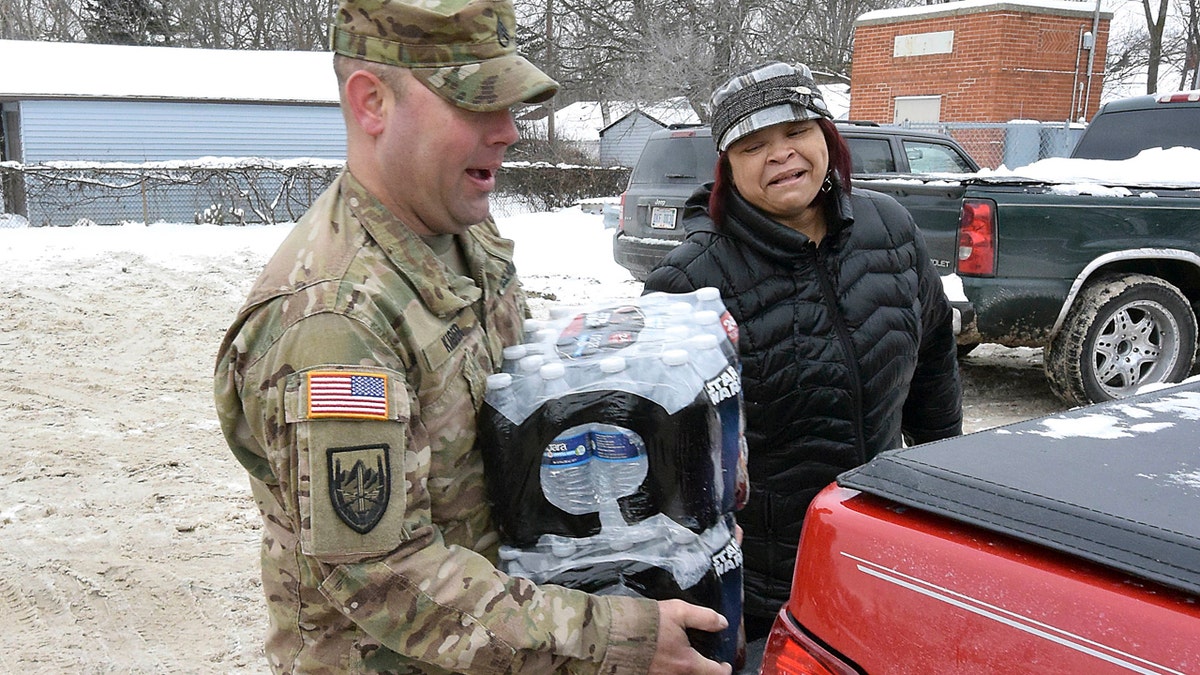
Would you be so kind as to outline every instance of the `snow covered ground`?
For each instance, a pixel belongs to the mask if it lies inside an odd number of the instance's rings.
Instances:
[[[212,266],[214,260],[231,255],[266,262],[292,225],[231,227],[227,226],[158,223],[150,225],[134,224],[112,227],[28,228],[0,229],[0,258],[7,262],[6,276],[18,274],[26,286],[61,277],[63,263],[77,263],[131,254],[175,272],[193,274]],[[516,241],[515,261],[536,313],[548,303],[587,304],[641,295],[641,286],[626,270],[615,263],[612,256],[612,230],[603,228],[602,217],[574,208],[559,211],[499,216],[497,221],[503,235]]]

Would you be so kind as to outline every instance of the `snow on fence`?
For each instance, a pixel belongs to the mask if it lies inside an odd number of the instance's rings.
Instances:
[[[37,164],[0,163],[0,178],[3,182],[5,211],[25,216],[31,225],[119,224],[126,222],[185,222],[231,224],[289,222],[299,216],[341,170],[341,162],[308,159],[281,161],[261,159],[203,158],[192,160],[168,161],[140,163],[56,162]]]
[[[204,158],[141,163],[53,162],[38,164],[0,163],[0,183],[4,190],[0,221],[11,224],[24,220],[33,226],[109,225],[125,223],[182,222],[235,225],[295,221],[342,170],[344,162],[318,159],[273,160],[258,158]],[[506,163],[498,176],[498,196],[541,210],[572,205],[582,198],[612,196],[623,191],[629,170],[519,162]]]

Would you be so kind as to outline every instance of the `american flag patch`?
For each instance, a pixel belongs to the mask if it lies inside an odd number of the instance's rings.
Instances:
[[[310,418],[332,417],[388,420],[387,375],[333,371],[329,372],[313,372],[308,374],[308,410]]]

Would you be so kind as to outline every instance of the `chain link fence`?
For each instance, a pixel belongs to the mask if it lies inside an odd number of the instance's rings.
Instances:
[[[1042,159],[1053,157],[1068,157],[1086,126],[1078,123],[1021,121],[1005,123],[975,123],[953,122],[919,123],[907,122],[900,125],[915,130],[938,132],[950,136],[966,149],[981,167],[995,169],[1002,165],[1010,169],[1021,167]]]
[[[132,222],[144,223],[165,222],[232,224],[289,222],[298,218],[343,167],[341,162],[314,160],[278,161],[256,159],[248,160],[206,160],[151,162],[146,164],[63,162],[24,165],[15,163],[0,163],[0,178],[4,191],[4,212],[22,215],[32,226],[111,225]]]
[[[4,198],[0,214],[0,227],[36,226],[108,225],[164,222],[234,225],[294,222],[338,175],[345,164],[340,161],[307,160],[279,161],[255,158],[245,159],[151,162],[146,164],[59,162],[39,164],[0,163],[0,180]],[[511,207],[541,210],[571,206],[583,199],[618,195],[627,181],[629,170],[520,162],[505,165],[498,174],[496,197]]]

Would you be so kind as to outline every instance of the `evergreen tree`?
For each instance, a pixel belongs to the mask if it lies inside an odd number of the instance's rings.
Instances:
[[[89,42],[107,44],[146,45],[167,45],[172,43],[166,9],[162,4],[148,0],[84,0],[81,19]]]

